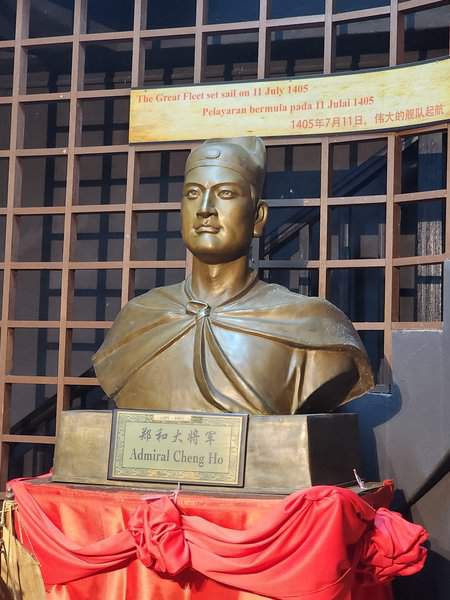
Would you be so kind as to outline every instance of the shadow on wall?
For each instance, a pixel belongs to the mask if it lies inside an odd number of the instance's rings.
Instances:
[[[378,481],[386,477],[385,473],[380,475],[377,444],[381,442],[377,441],[376,428],[386,423],[401,411],[402,403],[400,390],[397,385],[393,385],[391,393],[369,393],[348,403],[342,407],[338,412],[350,413],[354,413],[358,415],[362,458],[361,462],[362,466],[362,471],[361,475],[364,479],[372,481]]]

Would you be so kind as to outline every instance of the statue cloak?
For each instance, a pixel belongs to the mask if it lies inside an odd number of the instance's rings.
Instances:
[[[296,294],[281,286],[260,281],[255,273],[244,290],[226,302],[213,308],[193,297],[189,280],[178,284],[154,289],[130,301],[122,310],[93,360],[98,379],[105,392],[114,399],[119,407],[170,410],[245,412],[252,414],[292,414],[298,412],[323,412],[362,394],[373,386],[373,377],[366,352],[352,324],[340,310],[325,300]]]

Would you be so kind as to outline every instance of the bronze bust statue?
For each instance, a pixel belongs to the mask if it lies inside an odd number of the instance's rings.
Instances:
[[[119,407],[173,410],[239,412],[261,415],[328,411],[368,390],[374,384],[366,352],[352,324],[341,311],[325,300],[296,294],[278,285],[263,282],[250,270],[248,256],[252,238],[261,236],[267,217],[268,207],[260,198],[265,168],[265,148],[261,139],[248,137],[207,141],[192,151],[187,161],[181,211],[183,240],[193,256],[192,275],[182,283],[152,290],[132,300],[123,308],[94,359],[97,376],[102,387],[115,401]]]

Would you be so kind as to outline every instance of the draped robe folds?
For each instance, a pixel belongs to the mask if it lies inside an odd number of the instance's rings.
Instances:
[[[104,391],[115,400],[119,407],[132,408],[226,412],[247,412],[251,414],[287,414],[328,410],[365,392],[374,384],[366,352],[351,323],[341,311],[325,300],[296,294],[279,285],[263,283],[254,274],[246,288],[233,298],[214,308],[193,297],[189,281],[152,290],[130,301],[122,310],[93,360],[97,376]]]

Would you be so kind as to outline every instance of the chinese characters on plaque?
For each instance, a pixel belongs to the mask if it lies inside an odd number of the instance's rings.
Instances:
[[[242,486],[247,422],[247,415],[236,414],[230,415],[129,410],[116,410],[113,414],[113,425],[110,450],[109,479],[164,482],[177,482],[233,486]]]

